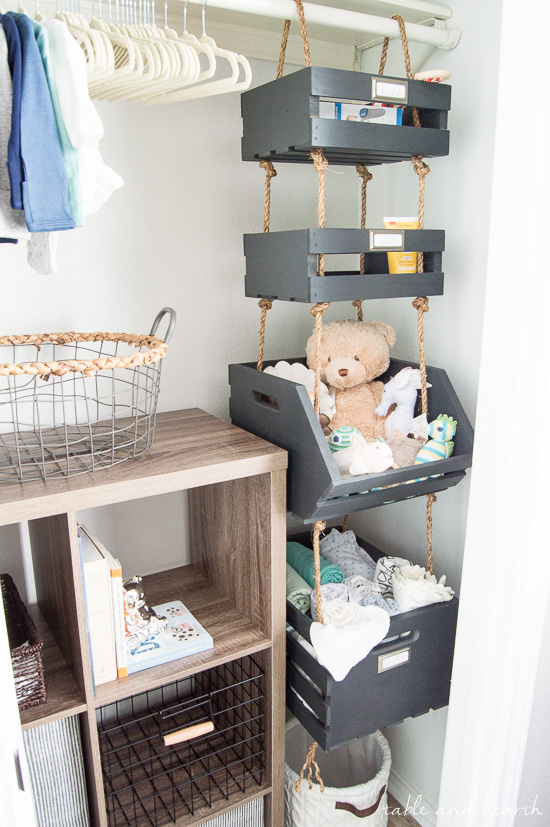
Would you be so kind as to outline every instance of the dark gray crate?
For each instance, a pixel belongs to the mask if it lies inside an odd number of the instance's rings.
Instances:
[[[314,228],[279,232],[247,234],[243,237],[246,262],[245,291],[248,297],[314,303],[319,302],[350,301],[356,299],[388,298],[443,294],[442,252],[445,246],[445,233],[440,230],[329,229]],[[318,276],[318,257],[320,253],[328,254],[365,254],[365,275],[356,272],[326,272],[324,277]],[[401,250],[424,252],[424,273],[389,274],[387,251],[399,252]],[[379,240],[389,233],[402,235],[401,247],[382,247]]]
[[[429,419],[441,414],[448,414],[458,421],[458,426],[453,456],[421,467],[415,465],[360,477],[342,478],[304,386],[257,370],[255,363],[229,365],[229,382],[231,387],[230,414],[232,423],[289,451],[287,503],[289,510],[305,523],[337,517],[350,513],[446,489],[459,483],[472,463],[473,430],[444,370],[427,366],[427,377],[432,386],[428,391]],[[414,363],[391,359],[389,370],[379,378],[385,383],[401,369]],[[439,475],[405,485],[392,485],[410,481],[431,473]],[[416,412],[421,413],[419,393]],[[305,358],[291,360],[305,362]],[[275,360],[264,365],[275,365]],[[383,486],[383,490],[372,490]]]
[[[449,133],[447,129],[447,113],[450,108],[450,89],[448,85],[384,77],[384,81],[408,86],[407,106],[403,111],[403,126],[335,120],[319,118],[319,98],[365,102],[373,100],[373,83],[379,76],[365,73],[311,66],[246,92],[241,95],[243,123],[242,160],[268,159],[281,162],[310,162],[309,155],[312,149],[321,148],[331,164],[374,164],[397,162],[419,155],[426,157],[443,156],[449,154]],[[422,127],[413,127],[411,107],[418,107]],[[389,99],[377,97],[381,102]]]
[[[296,640],[287,631],[287,706],[325,751],[329,751],[357,737],[362,737],[379,729],[442,707],[448,705],[459,600],[453,598],[449,601],[420,608],[391,617],[388,635],[366,658],[352,669],[343,681],[336,682],[327,670]],[[287,622],[309,642],[311,618],[301,613],[287,601]],[[381,665],[391,665],[391,661],[378,659],[393,654],[405,661],[398,666],[380,672]],[[385,553],[359,538],[360,545],[376,560]],[[309,534],[291,538],[311,547]]]

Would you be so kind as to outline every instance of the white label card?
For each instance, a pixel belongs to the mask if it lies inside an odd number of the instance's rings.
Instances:
[[[407,100],[407,84],[401,84],[377,79],[373,79],[373,97],[378,98],[382,98],[406,102]]]
[[[411,648],[407,647],[398,651],[392,652],[386,655],[380,655],[378,658],[378,673],[384,672],[410,662]]]
[[[404,243],[403,233],[398,233],[394,232],[390,233],[385,233],[373,231],[371,238],[371,248],[402,248]]]

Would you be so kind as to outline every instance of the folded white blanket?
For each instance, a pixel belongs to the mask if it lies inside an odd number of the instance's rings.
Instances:
[[[434,603],[447,601],[451,599],[454,594],[453,590],[445,584],[446,579],[443,575],[439,581],[422,567],[409,565],[396,570],[393,575],[393,591],[394,597],[401,611],[407,611]]]
[[[392,577],[396,569],[407,565],[411,565],[411,561],[397,557],[387,556],[379,559],[376,564],[375,573],[373,579],[379,585],[382,596],[386,598],[393,597]]]
[[[338,601],[331,601],[323,612],[324,623],[313,622],[310,629],[311,640],[319,661],[331,674],[336,681],[342,681],[352,668],[366,657],[374,646],[384,639],[388,631],[390,622],[389,614],[381,608],[373,606],[363,607],[357,604]]]
[[[353,531],[340,532],[335,528],[320,541],[320,553],[325,559],[341,568],[346,578],[358,574],[369,580],[374,580],[375,563],[367,552],[358,545],[356,537]]]

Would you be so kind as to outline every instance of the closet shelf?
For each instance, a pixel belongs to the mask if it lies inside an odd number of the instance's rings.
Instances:
[[[330,674],[287,629],[287,705],[322,748],[327,751],[382,728],[445,706],[449,700],[451,677],[459,600],[453,597],[450,601],[434,604],[391,616],[387,637],[340,682],[335,681]],[[287,601],[287,623],[309,642],[312,620]],[[358,543],[376,561],[385,553],[358,537]],[[290,538],[312,548],[310,534]]]
[[[44,676],[47,695],[46,703],[20,711],[20,717],[23,730],[27,730],[39,725],[45,724],[86,711],[86,702],[84,692],[79,689],[72,672],[61,652],[47,624],[39,610],[36,606],[29,606],[28,610],[43,640],[42,656],[44,668]]]
[[[433,83],[311,66],[246,92],[241,97],[243,124],[242,157],[247,161],[266,159],[276,162],[311,163],[310,154],[313,149],[320,149],[331,164],[351,165],[360,163],[370,165],[399,162],[421,154],[425,158],[448,155],[449,151],[449,133],[447,129],[447,114],[450,108],[451,86]],[[403,126],[331,119],[319,117],[319,100],[327,100],[364,103],[369,102],[403,106]],[[412,120],[412,107],[418,108],[422,126],[415,127]]]
[[[159,605],[173,599],[176,594],[214,639],[214,648],[191,656],[134,673],[125,678],[100,685],[96,688],[95,703],[96,708],[138,693],[145,689],[151,689],[231,660],[246,656],[267,648],[271,645],[271,639],[239,612],[233,603],[217,591],[198,565],[187,565],[143,577],[143,585],[149,605]]]
[[[442,252],[445,246],[445,233],[439,230],[329,229],[307,229],[244,235],[244,247],[246,262],[245,293],[249,297],[313,303],[386,298],[443,295]],[[424,273],[389,274],[387,252],[401,250],[424,252]],[[365,275],[355,271],[329,271],[330,261],[325,257],[326,272],[324,277],[318,276],[318,255],[322,253],[326,255],[365,253]],[[393,246],[383,246],[389,235],[394,241]],[[400,237],[401,243],[396,246],[396,236]]]
[[[454,452],[450,458],[420,466],[414,465],[365,476],[342,477],[338,469],[305,387],[285,379],[257,370],[255,362],[229,366],[229,382],[231,387],[230,414],[233,422],[248,431],[286,449],[289,453],[289,468],[287,476],[287,493],[288,509],[305,523],[328,519],[446,489],[458,484],[471,464],[473,445],[473,430],[444,370],[427,366],[427,378],[433,387],[428,389],[428,420],[445,413],[458,421]],[[414,363],[391,359],[389,369],[378,379],[385,383],[405,366],[420,367]],[[420,394],[415,413],[421,414]],[[305,358],[287,360],[305,363]],[[263,365],[275,365],[276,360]]]

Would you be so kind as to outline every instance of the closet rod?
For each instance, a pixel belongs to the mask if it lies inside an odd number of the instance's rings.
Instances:
[[[303,2],[307,23],[318,24],[335,28],[399,39],[399,30],[398,23],[391,19],[375,15]],[[268,17],[298,21],[295,0],[208,0],[207,7],[253,14]],[[454,49],[460,38],[461,30],[450,30],[412,23],[406,23],[408,40],[447,50]],[[419,0],[418,4],[408,1],[404,5],[425,12],[428,17],[438,17],[437,11],[442,10],[444,18],[450,15],[448,7],[433,4]],[[203,4],[204,0],[192,0],[190,2]]]

